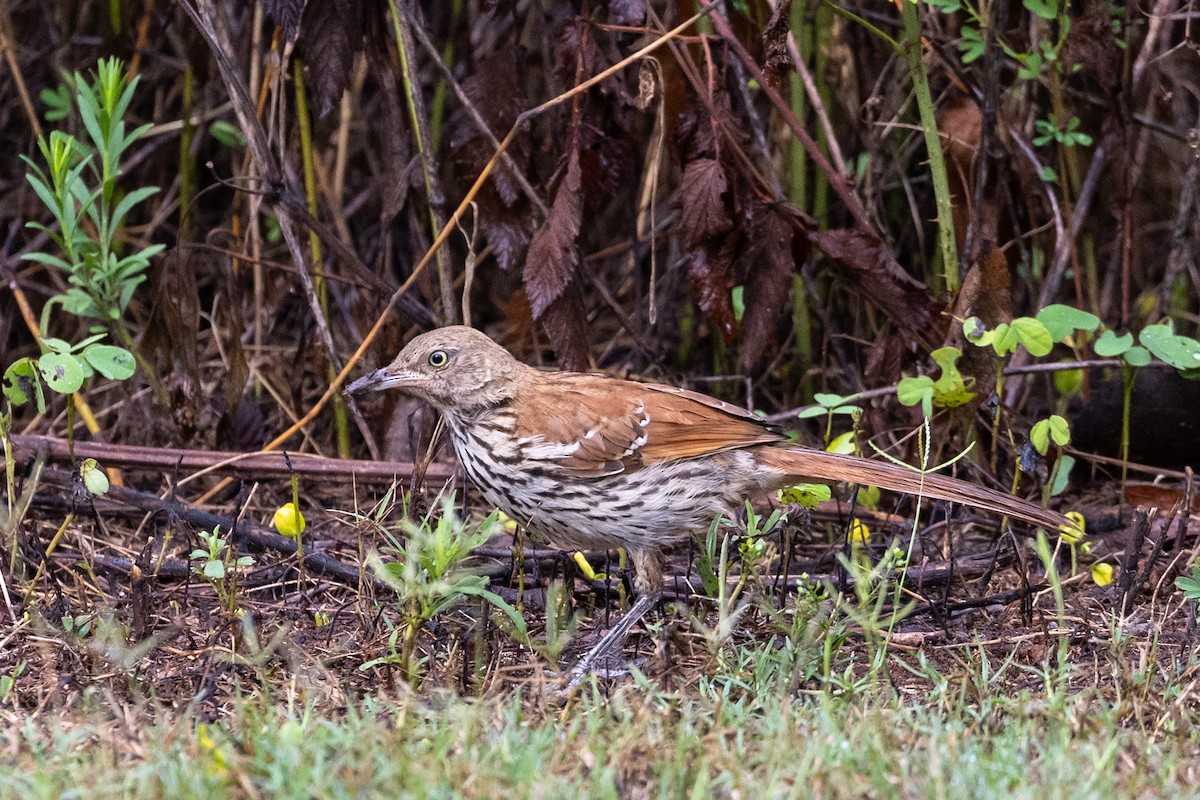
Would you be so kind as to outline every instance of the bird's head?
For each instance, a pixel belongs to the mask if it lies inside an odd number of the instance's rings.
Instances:
[[[356,380],[345,389],[346,394],[395,389],[428,402],[441,412],[465,414],[503,402],[511,398],[523,372],[532,370],[482,333],[464,326],[449,326],[422,334],[409,342],[389,365]]]

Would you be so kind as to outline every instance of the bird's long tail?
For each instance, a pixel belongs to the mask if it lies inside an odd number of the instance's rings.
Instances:
[[[824,483],[848,482],[878,487],[887,490],[938,499],[1017,518],[1031,524],[1045,527],[1052,533],[1072,524],[1061,514],[995,490],[936,473],[924,473],[891,463],[793,446],[789,447],[764,447],[759,452],[760,463],[781,473],[779,486],[789,483],[812,482]]]

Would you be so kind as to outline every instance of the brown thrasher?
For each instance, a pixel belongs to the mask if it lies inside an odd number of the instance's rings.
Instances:
[[[921,495],[1012,516],[1055,531],[1068,522],[1061,515],[1000,492],[941,475],[918,472],[899,465],[815,450],[789,443],[785,436],[748,411],[694,391],[594,374],[542,371],[520,362],[485,335],[468,327],[450,326],[415,337],[390,364],[353,382],[345,391],[397,389],[431,404],[443,417],[460,463],[488,501],[556,546],[575,549],[628,549],[634,564],[638,603],[575,669],[576,680],[655,603],[662,587],[660,550],[706,529],[719,513],[732,518],[746,498],[802,482],[850,482]]]

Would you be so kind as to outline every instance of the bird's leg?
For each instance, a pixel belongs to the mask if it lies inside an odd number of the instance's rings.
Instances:
[[[635,550],[630,552],[634,570],[633,584],[639,595],[635,603],[597,643],[592,649],[587,652],[571,670],[566,690],[570,691],[589,673],[593,671],[599,661],[620,650],[633,626],[661,599],[663,582],[660,555],[657,551]]]

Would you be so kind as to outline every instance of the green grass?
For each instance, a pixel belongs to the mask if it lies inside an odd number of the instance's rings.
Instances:
[[[70,797],[505,797],[747,797],[1080,798],[1197,796],[1192,777],[1200,764],[1195,729],[1197,702],[1187,679],[1176,682],[1153,670],[1132,677],[1144,687],[1138,703],[1130,692],[1046,689],[1035,668],[1019,670],[1034,688],[1004,689],[1004,675],[961,664],[943,675],[922,660],[897,673],[922,679],[910,687],[886,680],[850,693],[796,688],[798,661],[775,641],[757,649],[733,650],[724,667],[673,690],[640,678],[605,693],[590,687],[564,707],[527,685],[482,700],[441,693],[362,698],[336,711],[296,710],[255,698],[232,704],[227,718],[202,725],[193,712],[158,710],[144,703],[129,714],[92,696],[87,714],[30,716],[0,729],[0,797]]]

